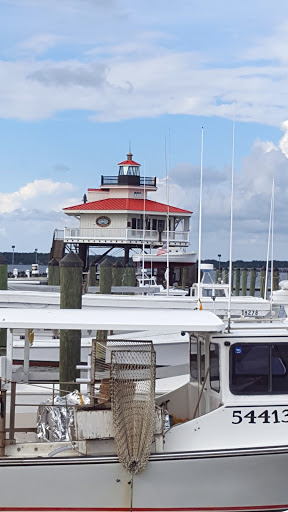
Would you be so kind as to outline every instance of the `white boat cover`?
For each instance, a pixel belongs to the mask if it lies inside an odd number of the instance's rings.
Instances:
[[[202,310],[174,309],[152,309],[110,308],[101,307],[103,308],[94,308],[93,311],[85,309],[38,309],[4,308],[0,308],[0,328],[53,329],[61,329],[80,330],[84,329],[113,330],[147,330],[160,331],[164,330],[183,331],[198,331],[221,332],[224,328],[224,322],[211,312]]]

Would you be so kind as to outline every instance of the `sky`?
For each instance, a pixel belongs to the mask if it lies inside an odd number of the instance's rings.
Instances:
[[[275,179],[274,259],[288,259],[287,227],[288,223],[288,4],[285,0],[242,2],[203,0],[76,0],[0,0],[0,251],[30,252],[50,252],[54,230],[78,224],[63,213],[62,208],[80,203],[87,188],[98,188],[102,175],[117,174],[119,162],[125,159],[130,144],[135,159],[148,176],[158,176],[158,190],[149,197],[166,203],[166,178],[168,174],[170,204],[193,211],[191,223],[191,249],[198,251],[199,198],[202,126],[203,130],[203,177],[201,257],[228,260],[229,253],[232,168],[234,173],[233,231],[232,259],[266,259],[272,184]],[[233,123],[235,130],[233,153]]]

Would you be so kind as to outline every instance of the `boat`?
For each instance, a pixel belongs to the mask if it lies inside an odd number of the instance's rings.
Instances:
[[[166,268],[167,260],[167,251],[163,250],[164,251],[158,250],[158,252],[150,253],[142,252],[132,255],[133,262],[141,266],[144,260],[145,268],[150,268],[151,264],[157,267],[163,264]],[[184,252],[183,250],[175,248],[176,249],[169,249],[168,253],[169,257],[169,264],[176,266],[185,266],[194,265],[197,260],[197,253],[194,251],[190,251]]]
[[[101,358],[95,356],[91,385],[102,376],[108,395],[100,400],[101,387],[90,391],[94,403],[69,406],[75,424],[64,441],[48,439],[29,442],[3,439],[4,407],[0,420],[0,452],[1,509],[7,511],[112,511],[228,511],[285,511],[288,507],[287,477],[288,459],[287,425],[288,419],[288,324],[287,320],[263,322],[240,320],[227,325],[210,311],[181,309],[173,310],[156,309],[145,311],[126,308],[83,310],[38,310],[1,308],[0,327],[7,329],[7,354],[0,359],[1,405],[5,402],[5,392],[12,382],[30,382],[28,329],[53,329],[150,330],[154,333],[170,330],[189,334],[189,349],[187,359],[190,366],[189,382],[155,399],[155,355],[152,343],[124,341],[106,349]],[[13,337],[17,329],[25,329],[27,339],[23,371],[13,371]],[[10,421],[9,435],[14,431]],[[42,413],[48,405],[42,404]]]
[[[167,293],[167,289],[162,285],[157,285],[157,281],[155,276],[150,276],[146,273],[141,272],[140,274],[136,274],[136,278],[138,286],[143,289],[143,293],[146,294],[145,290],[147,287],[147,294],[151,294],[155,296],[184,296],[188,295],[187,290],[184,290],[175,286],[169,286],[169,293]]]

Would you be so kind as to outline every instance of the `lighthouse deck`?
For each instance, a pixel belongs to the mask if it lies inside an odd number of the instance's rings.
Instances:
[[[58,240],[62,240],[66,243],[109,243],[123,243],[128,244],[143,243],[144,240],[147,243],[151,243],[155,246],[161,246],[166,239],[167,241],[167,231],[163,231],[160,238],[158,230],[149,230],[125,228],[102,228],[95,228],[81,227],[79,228],[66,228],[63,230],[56,230],[55,237]],[[189,231],[182,231],[169,231],[169,246],[189,246]]]

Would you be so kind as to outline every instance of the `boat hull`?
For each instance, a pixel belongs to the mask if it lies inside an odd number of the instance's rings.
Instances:
[[[2,459],[0,465],[0,511],[74,511],[95,511],[99,512],[124,511],[146,512],[202,511],[212,510],[223,511],[279,511],[288,509],[288,489],[287,485],[288,463],[288,447],[278,447],[268,449],[236,450],[165,454],[161,454],[152,456],[145,470],[133,478],[133,487],[131,477],[114,457],[22,459]],[[12,492],[11,482],[15,488]]]

